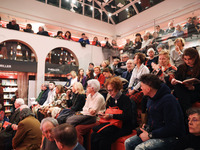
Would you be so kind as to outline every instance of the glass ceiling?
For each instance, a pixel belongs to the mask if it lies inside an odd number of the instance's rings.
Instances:
[[[112,24],[117,24],[151,7],[165,0],[36,0],[38,1],[46,3],[69,11],[87,16]]]

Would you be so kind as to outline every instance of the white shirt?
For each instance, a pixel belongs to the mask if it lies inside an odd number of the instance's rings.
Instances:
[[[143,40],[141,48],[142,49],[149,45],[151,41],[150,39],[146,40]]]
[[[52,103],[54,101],[56,94],[55,90],[56,92],[56,88],[54,88],[54,89],[49,91],[48,96],[44,104],[43,103],[43,107],[44,105],[48,105]]]
[[[88,95],[86,101],[85,106],[84,104],[83,111],[81,113],[84,115],[89,115],[91,116],[90,112],[89,114],[89,109],[92,109],[96,111],[96,114],[94,116],[100,111],[104,112],[106,108],[105,105],[105,100],[103,96],[98,92],[96,92],[92,97],[91,94]]]
[[[141,65],[138,69],[137,64],[133,70],[132,75],[130,79],[129,86],[128,85],[129,88],[132,87],[135,81],[140,79],[140,78],[143,74],[147,74],[150,73],[148,67],[143,64],[141,64]],[[140,87],[140,82],[138,82],[133,88],[134,90],[138,90]]]

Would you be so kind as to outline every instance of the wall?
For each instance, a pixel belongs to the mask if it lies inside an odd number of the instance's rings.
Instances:
[[[15,16],[37,21],[42,23],[49,24],[57,26],[64,27],[71,29],[77,30],[78,31],[90,33],[95,35],[108,36],[113,36],[115,31],[113,25],[85,16],[78,14],[53,6],[42,3],[35,0],[0,0],[0,12],[8,14],[15,15]]]
[[[53,49],[57,47],[62,47],[67,48],[73,52],[78,59],[79,63],[79,67],[84,69],[86,71],[90,62],[92,62],[96,65],[98,65],[102,62],[103,58],[102,49],[103,48],[90,45],[86,45],[86,47],[81,47],[80,43],[71,41],[62,40],[43,36],[28,33],[11,30],[2,28],[0,28],[0,43],[4,41],[13,39],[14,40],[19,40],[24,42],[28,44],[33,50],[35,52],[38,64],[37,69],[37,76],[36,91],[37,95],[39,94],[40,90],[40,86],[43,82],[44,84],[45,66],[45,60],[48,53]]]

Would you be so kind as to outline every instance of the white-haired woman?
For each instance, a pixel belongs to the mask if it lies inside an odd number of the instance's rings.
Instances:
[[[152,62],[156,64],[158,63],[158,57],[155,57],[155,52],[153,48],[149,48],[147,52],[147,54],[149,57],[148,56],[147,60],[145,64],[148,68],[151,73],[153,70],[152,65],[151,67]]]

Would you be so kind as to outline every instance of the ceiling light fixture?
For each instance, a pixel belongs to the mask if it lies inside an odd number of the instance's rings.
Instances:
[[[126,8],[126,12],[127,11],[130,9]]]
[[[93,9],[92,5],[90,8],[91,12]]]
[[[108,16],[111,17],[112,15],[113,14],[109,13]]]
[[[76,0],[72,0],[72,3],[75,4],[76,2]]]

